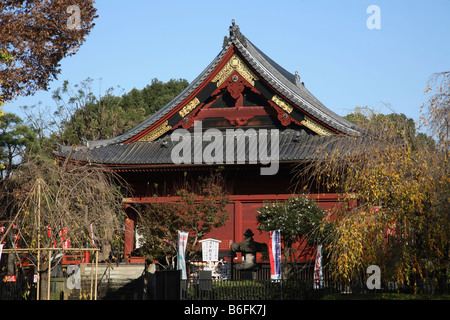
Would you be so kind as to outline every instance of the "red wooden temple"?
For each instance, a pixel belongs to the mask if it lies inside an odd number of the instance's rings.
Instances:
[[[207,174],[219,166],[223,168],[224,177],[231,194],[227,208],[230,218],[224,227],[213,231],[206,237],[221,240],[220,250],[229,250],[229,243],[242,241],[245,230],[253,229],[255,241],[269,243],[269,234],[257,232],[256,213],[264,201],[285,200],[295,192],[294,172],[300,161],[308,161],[316,156],[318,148],[332,148],[331,139],[337,135],[362,136],[362,130],[327,108],[307,90],[297,73],[292,74],[273,61],[243,35],[233,21],[219,54],[188,87],[161,109],[125,134],[109,139],[88,142],[83,146],[75,148],[69,146],[61,147],[57,156],[81,162],[100,164],[118,173],[133,186],[133,194],[122,200],[127,207],[135,203],[147,203],[155,201],[173,201],[174,188],[186,177]],[[245,137],[242,144],[236,143],[230,148],[221,150],[216,143],[210,158],[202,156],[209,145],[211,150],[212,137],[217,140],[222,133],[224,138],[228,132],[243,132]],[[135,245],[135,227],[138,222],[132,210],[126,209],[125,255],[130,259]],[[315,198],[322,209],[330,209],[339,203],[338,194],[324,193],[312,190],[310,196]],[[172,135],[175,131],[193,139],[186,142],[181,159],[174,160],[173,149],[178,148],[176,154],[181,156],[179,140],[174,140]],[[273,147],[270,142],[277,140],[278,152],[261,150],[261,141],[254,137],[267,138],[267,148]],[[195,139],[196,131],[204,136],[198,144]],[[264,174],[264,168],[272,172]],[[160,195],[156,200],[154,194]],[[271,135],[275,131],[277,136]]]

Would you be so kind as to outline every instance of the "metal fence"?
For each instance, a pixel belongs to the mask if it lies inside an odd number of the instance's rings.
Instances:
[[[390,282],[382,281],[379,289],[370,289],[366,282],[367,275],[361,277],[361,281],[355,281],[342,283],[334,280],[329,270],[323,268],[323,277],[319,289],[314,282],[314,268],[310,265],[299,266],[293,273],[292,279],[275,280],[270,280],[270,266],[264,266],[254,274],[253,280],[245,280],[237,270],[233,270],[231,279],[222,280],[214,279],[189,279],[181,284],[181,299],[188,300],[318,300],[335,295],[360,295],[370,298],[377,298],[369,296],[384,293],[432,294],[448,294],[448,283],[440,283],[418,279],[410,279],[410,283]]]
[[[284,280],[280,281],[264,280],[195,280],[187,282],[184,289],[182,285],[182,299],[185,300],[291,300],[314,299],[321,299],[322,295],[322,290],[312,290],[312,283],[296,280]]]
[[[181,270],[167,270],[148,275],[147,288],[145,298],[142,294],[144,287],[143,276],[136,280],[137,286],[133,287],[131,292],[124,297],[111,296],[106,299],[140,299],[163,300],[238,300],[317,300],[333,298],[332,294],[345,299],[343,295],[351,299],[356,296],[360,299],[377,299],[377,294],[386,293],[407,293],[414,294],[418,293],[432,295],[444,294],[448,295],[448,281],[443,284],[421,279],[411,280],[409,285],[392,282],[381,282],[381,289],[369,289],[364,281],[342,283],[334,282],[328,271],[324,268],[322,286],[319,290],[314,288],[313,271],[309,268],[303,268],[296,273],[293,279],[276,281],[268,279],[270,270],[263,267],[256,275],[253,280],[247,280],[240,278],[237,272],[232,279],[192,278],[181,280]],[[27,299],[36,300],[36,287],[32,278],[19,272],[16,282],[8,282],[0,281],[0,300],[20,300]],[[52,272],[53,277],[51,283],[51,299],[70,299],[79,297],[72,297],[72,293],[76,294],[79,290],[74,290],[69,296],[61,298],[59,284],[66,283],[68,278],[57,274]],[[87,289],[91,283],[80,286]],[[55,273],[58,269],[53,268]]]
[[[28,276],[22,273],[19,273],[16,278],[14,282],[8,282],[4,280],[6,275],[0,273],[0,300],[36,300],[36,288],[34,283],[30,280]]]
[[[205,280],[196,279],[182,282],[181,289],[181,299],[184,300],[320,300],[331,295],[342,296],[352,296],[358,295],[359,297],[376,298],[374,295],[385,293],[410,293],[435,294],[448,292],[448,286],[442,290],[443,288],[424,282],[412,285],[401,285],[397,283],[381,283],[381,289],[369,289],[365,283],[358,282],[336,283],[329,281],[324,281],[323,286],[318,289],[314,289],[314,282],[311,280],[264,280],[260,279],[252,280]]]

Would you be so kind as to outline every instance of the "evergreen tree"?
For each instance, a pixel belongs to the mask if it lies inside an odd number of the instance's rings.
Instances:
[[[57,106],[56,110],[49,119],[41,119],[42,111],[36,112],[37,106],[27,106],[21,107],[27,116],[28,123],[37,132],[47,132],[44,136],[40,135],[41,146],[45,146],[46,153],[51,154],[55,147],[55,143],[66,145],[82,145],[84,140],[97,140],[111,138],[125,133],[143,121],[149,116],[160,109],[180,93],[189,83],[183,79],[176,80],[172,79],[166,83],[153,79],[151,84],[140,90],[135,88],[122,95],[116,93],[115,88],[109,88],[103,95],[95,95],[92,89],[93,79],[88,78],[78,84],[72,85],[66,80],[61,87],[53,91],[53,98]]]
[[[24,124],[21,118],[12,113],[3,113],[0,117],[0,170],[2,178],[3,176],[3,172],[6,172],[5,176],[8,177],[11,173],[16,163],[16,159],[26,156],[27,153],[32,152],[36,152],[39,148],[36,135],[28,126]]]

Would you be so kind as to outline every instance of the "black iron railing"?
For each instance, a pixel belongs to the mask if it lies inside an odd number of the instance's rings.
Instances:
[[[384,293],[409,293],[435,294],[443,289],[426,283],[410,285],[389,282],[381,284],[380,289],[369,289],[365,283],[357,282],[339,283],[325,280],[320,288],[315,288],[313,280],[265,280],[261,279],[251,280],[202,280],[196,279],[192,280],[182,281],[181,290],[181,299],[184,300],[318,300],[330,298],[334,295],[338,297],[355,296],[373,298]],[[444,288],[444,292],[448,292],[448,288]]]

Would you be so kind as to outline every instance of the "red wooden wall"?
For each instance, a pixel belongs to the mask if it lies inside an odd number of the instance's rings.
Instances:
[[[273,195],[230,195],[230,202],[226,207],[229,214],[229,219],[224,226],[210,232],[205,238],[213,238],[222,241],[218,250],[230,251],[229,247],[232,242],[238,243],[244,239],[243,233],[250,228],[254,234],[253,238],[257,242],[269,244],[269,233],[257,230],[258,226],[256,218],[258,209],[262,206],[265,201],[284,201],[293,195],[285,194]],[[322,209],[328,210],[339,205],[338,194],[312,194],[307,196],[314,198]],[[130,255],[134,245],[134,228],[135,222],[133,216],[130,215],[125,227],[125,255]],[[127,205],[134,203],[145,203],[158,202],[177,201],[179,197],[141,197],[139,198],[125,198],[123,202]],[[240,260],[240,254],[236,260]],[[262,256],[258,254],[258,259]]]

